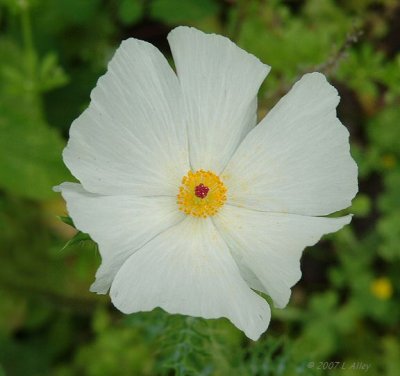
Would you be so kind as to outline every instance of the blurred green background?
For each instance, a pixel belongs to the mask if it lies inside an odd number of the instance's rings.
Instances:
[[[400,2],[396,0],[300,0],[274,1],[248,0],[0,0],[0,375],[22,376],[119,375],[381,375],[400,376],[400,244]],[[164,314],[160,309],[150,313],[125,316],[112,307],[108,297],[100,297],[88,291],[100,259],[96,246],[89,241],[76,242],[63,249],[64,245],[74,234],[74,229],[55,217],[66,214],[63,201],[50,187],[72,178],[62,163],[61,156],[71,122],[88,105],[89,94],[121,40],[131,36],[150,41],[170,57],[166,37],[168,31],[178,24],[194,25],[204,31],[224,34],[271,66],[272,71],[260,91],[260,117],[278,100],[302,73],[317,70],[324,72],[338,89],[342,98],[338,111],[340,119],[350,130],[353,154],[359,166],[361,190],[348,211],[354,213],[353,223],[333,236],[327,236],[316,246],[306,250],[302,260],[303,278],[294,288],[291,302],[285,310],[274,309],[270,328],[257,343],[250,341],[224,319],[208,321]]]

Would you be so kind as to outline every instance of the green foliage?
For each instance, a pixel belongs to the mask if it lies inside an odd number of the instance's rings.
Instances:
[[[400,57],[397,26],[400,22],[400,5],[394,0],[308,0],[304,1],[142,0],[0,0],[0,371],[0,376],[147,375],[285,376],[300,375],[362,375],[366,372],[355,369],[318,369],[319,362],[370,363],[369,375],[397,376],[400,371],[399,317],[400,259]],[[258,342],[250,341],[225,319],[209,320],[168,314],[159,309],[125,316],[112,307],[108,298],[88,292],[101,258],[97,248],[87,235],[76,230],[61,198],[51,191],[53,186],[72,179],[61,161],[70,123],[88,105],[90,92],[120,41],[131,36],[155,42],[168,55],[164,35],[177,24],[193,25],[209,32],[223,33],[271,66],[272,70],[260,93],[260,116],[275,103],[304,72],[322,70],[337,87],[342,98],[338,111],[339,117],[349,129],[352,153],[359,166],[360,192],[348,212],[354,214],[352,224],[306,251],[303,258],[303,279],[294,287],[291,302],[285,310],[273,309],[271,326]]]
[[[153,18],[172,25],[189,22],[195,22],[200,19],[203,19],[207,17],[216,16],[218,9],[217,3],[213,0],[188,0],[184,1],[176,0],[155,0],[151,2],[150,9],[150,13]]]
[[[12,194],[16,194],[22,197],[37,199],[49,198],[52,194],[49,188],[69,175],[62,164],[60,155],[64,144],[56,131],[47,127],[43,122],[33,121],[29,115],[23,113],[23,109],[18,111],[11,108],[18,103],[9,104],[10,106],[3,102],[0,111],[0,187]]]
[[[182,376],[185,375],[212,375],[213,367],[207,362],[207,358],[211,356],[208,350],[211,344],[212,335],[209,331],[205,320],[198,319],[191,317],[171,317],[164,332],[163,348],[164,356],[163,367],[174,370],[176,375]]]
[[[48,187],[54,185],[60,180],[69,177],[60,157],[64,143],[57,130],[49,127],[42,115],[41,94],[66,83],[66,77],[62,70],[57,63],[56,55],[52,53],[47,54],[40,62],[36,55],[27,50],[23,50],[6,39],[0,39],[0,54],[5,57],[0,68],[0,187],[10,192],[28,198],[38,199],[49,198],[52,194]]]
[[[74,236],[69,240],[67,241],[62,249],[63,250],[74,245],[79,244],[83,242],[92,242],[92,240],[90,236],[86,233],[84,233],[78,230]],[[74,228],[76,228],[74,224],[72,219],[68,216],[59,216],[58,218],[64,223]],[[96,243],[93,242],[94,246],[96,247]]]
[[[122,0],[119,5],[118,11],[118,15],[121,21],[125,24],[130,25],[128,24],[133,24],[139,20],[142,17],[143,13],[143,2],[140,0]]]

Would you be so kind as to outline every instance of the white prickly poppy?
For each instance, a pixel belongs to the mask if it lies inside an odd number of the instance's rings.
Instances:
[[[65,163],[81,184],[64,183],[57,187],[67,202],[68,211],[78,229],[88,233],[99,245],[102,261],[91,290],[103,294],[109,291],[113,304],[125,314],[160,307],[169,312],[209,318],[226,317],[254,341],[267,329],[270,319],[270,306],[255,290],[270,295],[275,305],[282,309],[288,302],[292,286],[301,278],[300,259],[304,247],[314,244],[325,234],[337,231],[351,220],[351,216],[336,218],[321,217],[349,206],[357,191],[357,167],[349,152],[348,132],[335,115],[339,97],[336,90],[321,73],[305,74],[256,127],[257,93],[270,68],[223,36],[205,34],[193,28],[177,27],[168,36],[176,67],[176,74],[161,53],[151,44],[131,38],[122,43],[92,93],[90,106],[72,123],[69,142],[63,154]]]

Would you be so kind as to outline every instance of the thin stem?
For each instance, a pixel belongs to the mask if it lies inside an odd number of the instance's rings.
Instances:
[[[338,66],[341,61],[345,58],[348,51],[352,46],[358,42],[360,38],[363,34],[363,30],[358,29],[354,29],[349,33],[347,34],[346,38],[338,50],[325,62],[313,68],[313,70],[318,71],[327,75],[330,75]]]
[[[27,83],[27,91],[28,97],[32,102],[32,107],[35,111],[39,120],[44,120],[43,110],[42,101],[39,88],[39,84],[37,74],[37,56],[33,40],[33,34],[31,21],[29,4],[28,0],[20,0],[20,5],[21,27],[26,63],[26,71],[28,80]]]
[[[24,0],[25,1],[21,1],[21,23],[23,42],[30,69],[34,69],[36,64],[35,63],[35,52],[33,43],[33,39],[31,22],[28,3]]]

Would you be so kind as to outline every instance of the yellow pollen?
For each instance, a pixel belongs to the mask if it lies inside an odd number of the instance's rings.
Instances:
[[[226,200],[226,195],[227,189],[219,177],[211,171],[198,170],[197,172],[189,171],[187,175],[182,178],[182,182],[177,197],[177,203],[180,210],[189,215],[206,218],[206,217],[215,215],[224,204]]]

